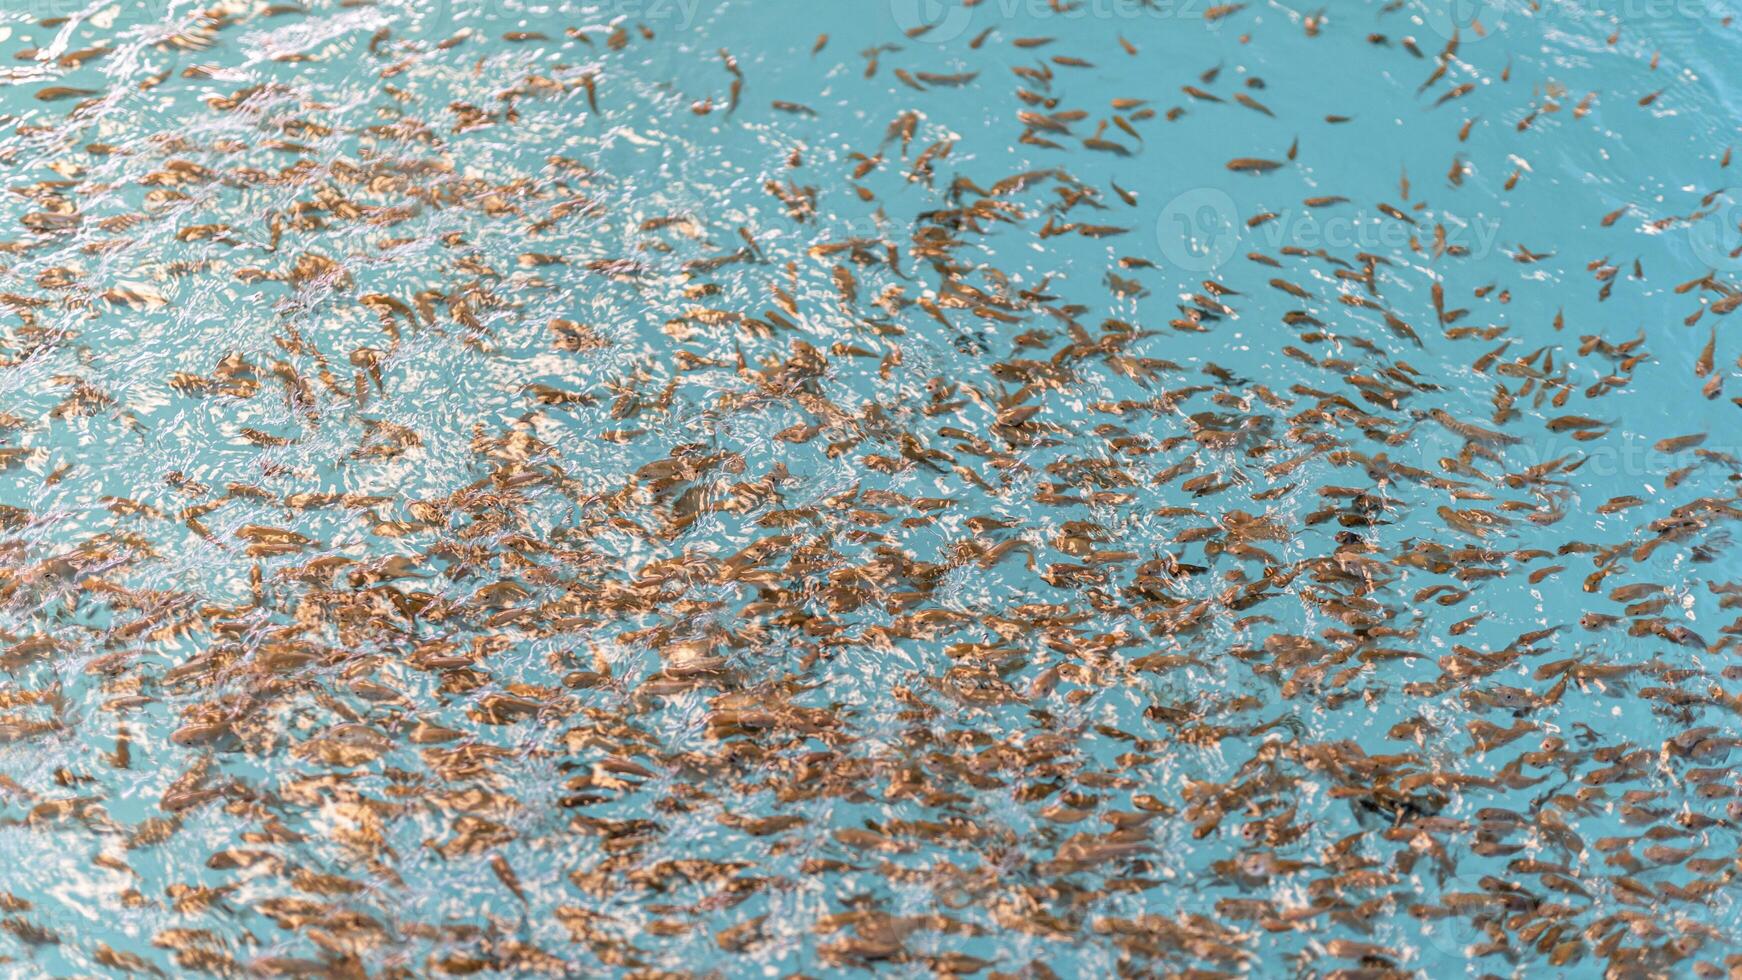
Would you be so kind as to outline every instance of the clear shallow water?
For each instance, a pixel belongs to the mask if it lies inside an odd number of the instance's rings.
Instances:
[[[1735,340],[1725,306],[1737,274],[1735,30],[1720,5],[1328,7],[1321,17],[1257,3],[1216,18],[1179,5],[688,3],[558,7],[443,5],[9,7],[3,284],[0,881],[6,975],[575,973],[1132,972],[1719,975],[1735,968],[1738,726]]]

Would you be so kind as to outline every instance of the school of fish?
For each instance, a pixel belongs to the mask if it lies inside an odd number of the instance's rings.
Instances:
[[[6,21],[0,281],[0,976],[901,976],[1742,977],[1742,562],[1732,537],[1742,513],[1742,270],[1647,251],[1734,207],[1733,118],[1663,186],[1615,161],[1603,186],[1557,183],[1555,215],[1501,221],[1495,279],[1468,217],[1541,191],[1553,142],[1582,127],[1669,128],[1693,76],[1616,24],[1584,56],[1614,68],[1607,90],[1570,89],[1533,51],[1539,6],[1511,4],[1505,33],[1477,18],[1436,34],[1405,0],[1304,10],[1235,1],[1163,18],[1071,16],[1086,0],[947,2],[952,17],[907,24],[883,2],[835,6],[794,45],[729,3],[736,32],[583,6],[475,11],[455,0],[420,22],[362,0],[88,6]],[[1270,206],[1185,230],[1241,243],[1205,264],[1156,208],[1202,188]],[[1266,47],[1383,65],[1358,104],[1315,72],[1257,66]],[[1302,215],[1346,215],[1372,235],[1299,243]],[[1620,459],[1621,493],[1593,493],[1587,464]],[[735,187],[739,207],[709,207],[707,184]],[[1595,237],[1555,242],[1556,219]]]

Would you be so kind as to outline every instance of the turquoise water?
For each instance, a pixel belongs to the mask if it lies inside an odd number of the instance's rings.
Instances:
[[[1739,354],[1738,37],[1727,2],[1271,4],[672,0],[600,4],[37,2],[0,11],[6,184],[0,302],[0,975],[904,975],[1723,976],[1738,966],[1738,595]]]

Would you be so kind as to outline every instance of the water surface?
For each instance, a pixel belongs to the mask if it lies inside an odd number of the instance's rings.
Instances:
[[[9,976],[834,974],[1717,975],[1737,969],[1737,559],[1736,200],[1739,40],[1725,3],[1250,4],[817,2],[124,4],[45,2],[5,9],[0,275],[0,971]]]

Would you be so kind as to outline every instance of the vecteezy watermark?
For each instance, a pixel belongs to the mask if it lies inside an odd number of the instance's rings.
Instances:
[[[174,0],[138,0],[118,8],[105,8],[88,0],[25,0],[17,4],[8,4],[6,9],[18,9],[26,13],[29,20],[38,24],[60,20],[69,20],[75,17],[100,29],[108,29],[118,24],[159,24],[167,17]]]
[[[607,0],[596,8],[610,20],[624,18],[637,24],[674,26],[680,30],[690,28],[696,21],[702,0]]]
[[[1643,19],[1695,18],[1718,18],[1726,15],[1720,4],[1711,0],[1604,0],[1590,5],[1591,11],[1597,15],[1611,18],[1621,23]]]
[[[1178,195],[1165,204],[1155,222],[1155,232],[1163,257],[1175,267],[1193,273],[1210,272],[1232,258],[1237,250],[1240,238],[1238,211],[1231,196],[1225,192],[1215,188],[1197,188]]]
[[[1286,248],[1345,252],[1356,251],[1399,254],[1413,251],[1442,253],[1478,258],[1491,254],[1498,240],[1500,222],[1486,217],[1462,222],[1445,216],[1430,227],[1396,209],[1374,211],[1336,199],[1317,207],[1303,207],[1243,215],[1229,194],[1217,188],[1196,188],[1179,194],[1165,204],[1156,218],[1154,230],[1161,255],[1176,268],[1193,273],[1208,273],[1233,258],[1244,240],[1249,248],[1272,255]]]
[[[962,5],[961,0],[889,0],[889,10],[898,28],[908,37],[940,45],[955,40],[967,32],[974,20],[975,9]]]
[[[1422,23],[1433,33],[1448,40],[1456,35],[1461,43],[1466,40],[1473,42],[1486,36],[1493,28],[1482,19],[1486,15],[1491,19],[1497,14],[1485,0],[1424,0],[1424,9],[1421,15]]]
[[[1742,203],[1727,198],[1714,204],[1713,209],[1692,225],[1688,232],[1690,245],[1697,259],[1714,270],[1735,270],[1742,267]]]
[[[898,28],[912,40],[926,43],[943,44],[956,40],[974,29],[982,30],[995,24],[1019,19],[1039,23],[1049,20],[1127,20],[1152,19],[1193,20],[1203,23],[1208,30],[1217,30],[1223,18],[1212,14],[1216,6],[1215,0],[1078,0],[1072,3],[1059,3],[1051,0],[887,0],[891,15]]]
[[[1451,479],[1472,479],[1475,471],[1492,475],[1533,473],[1541,486],[1563,484],[1578,490],[1619,485],[1662,491],[1683,482],[1726,480],[1736,465],[1742,465],[1742,448],[1734,440],[1708,438],[1701,430],[1710,427],[1693,407],[1685,432],[1654,432],[1650,435],[1627,429],[1621,415],[1598,418],[1575,429],[1556,431],[1547,427],[1564,409],[1516,403],[1512,416],[1497,420],[1492,404],[1472,404],[1461,407],[1431,408],[1412,398],[1400,402],[1412,420],[1395,444],[1384,449],[1387,460]],[[1568,381],[1546,384],[1545,390],[1557,391]]]
[[[1505,30],[1505,19],[1512,13],[1534,15],[1539,6],[1517,0],[1420,0],[1419,21],[1431,32],[1446,40],[1456,36],[1461,44],[1474,43]],[[1556,12],[1618,26],[1652,20],[1685,19],[1701,21],[1722,19],[1727,13],[1722,8],[1723,0],[1601,0],[1593,3],[1556,4]]]
[[[1414,916],[1419,920],[1419,936],[1424,946],[1418,967],[1427,969],[1431,975],[1448,964],[1468,961],[1470,947],[1482,940],[1484,934],[1471,920],[1492,899],[1480,884],[1479,877],[1451,873],[1431,888],[1418,881]]]
[[[46,21],[68,20],[83,13],[90,4],[81,0],[25,0],[20,6],[30,21],[40,24]],[[160,13],[167,5],[167,0],[146,0],[140,5],[150,8],[155,8],[153,12]]]

